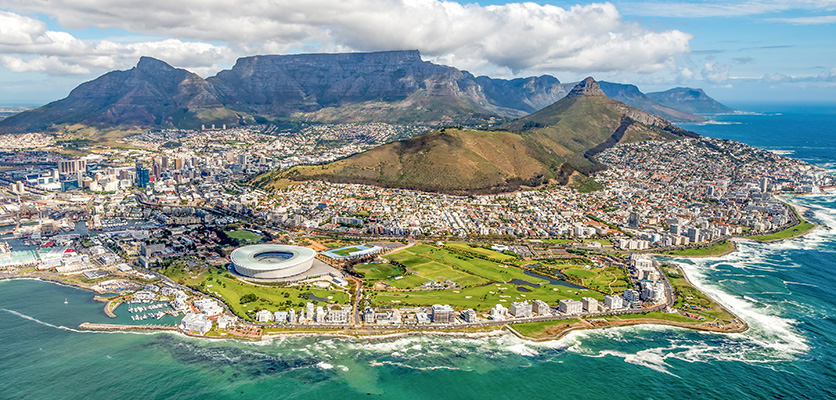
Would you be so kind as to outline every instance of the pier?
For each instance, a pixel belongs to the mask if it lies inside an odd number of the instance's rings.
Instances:
[[[85,322],[78,325],[78,329],[98,331],[176,331],[178,330],[176,326],[164,325],[135,325],[113,324],[107,324]]]

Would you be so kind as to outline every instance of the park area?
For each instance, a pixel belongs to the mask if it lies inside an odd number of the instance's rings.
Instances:
[[[606,267],[576,267],[566,268],[560,271],[568,277],[570,282],[605,293],[614,294],[619,294],[629,287],[629,278],[625,269],[617,266],[608,266]]]
[[[242,229],[231,231],[227,231],[225,232],[228,237],[233,240],[239,245],[256,244],[261,242],[262,236],[250,231]]]
[[[384,263],[361,263],[363,264],[358,264],[353,267],[355,271],[361,274],[367,280],[381,280],[402,275],[405,272],[403,268],[394,266],[395,265]]]
[[[480,286],[492,282],[507,282],[517,278],[535,283],[546,281],[526,275],[523,270],[516,267],[502,264],[424,244],[419,244],[412,247],[386,255],[384,258],[401,265],[406,268],[406,274],[402,277],[384,279],[384,283],[400,289],[415,288],[428,281],[443,282],[450,280],[463,287]]]
[[[676,300],[673,308],[703,316],[709,322],[716,319],[730,321],[735,318],[724,307],[706,295],[690,283],[686,278],[680,268],[675,266],[666,265],[661,268],[669,279],[674,288]]]
[[[348,304],[349,297],[347,293],[341,290],[331,290],[307,287],[290,287],[254,285],[237,279],[223,268],[209,266],[205,267],[188,267],[181,261],[176,261],[162,268],[160,272],[177,282],[207,294],[213,295],[221,299],[238,316],[253,321],[256,309],[266,309],[273,311],[303,307],[305,303],[310,302],[320,305],[331,304]]]
[[[551,304],[556,304],[563,299],[570,299],[579,300],[583,297],[591,297],[603,302],[604,294],[590,290],[572,288],[560,285],[542,284],[538,287],[526,285],[519,285],[507,283],[495,283],[485,286],[456,289],[408,291],[380,291],[371,293],[370,298],[373,304],[377,306],[429,306],[435,304],[448,304],[457,309],[472,308],[477,311],[487,311],[498,303],[508,307],[515,301],[531,301],[538,299]],[[522,291],[517,288],[523,288],[528,291]]]
[[[469,253],[498,262],[509,262],[517,259],[514,256],[481,247],[472,246],[465,243],[453,242],[449,242],[444,245],[445,248],[461,253]]]

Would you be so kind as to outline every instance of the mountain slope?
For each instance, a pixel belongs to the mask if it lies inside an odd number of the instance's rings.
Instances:
[[[279,179],[302,180],[318,179],[342,183],[359,183],[458,194],[493,193],[517,190],[522,187],[534,187],[550,183],[565,185],[603,167],[592,158],[595,154],[618,143],[653,139],[666,140],[697,135],[676,127],[661,118],[646,113],[606,97],[591,77],[576,86],[567,96],[541,111],[507,124],[494,131],[443,129],[413,138],[390,143],[344,159],[323,165],[295,167],[285,171],[276,171],[253,178],[252,183],[267,188]]]
[[[735,110],[721,103],[710,97],[701,89],[682,87],[678,87],[666,91],[647,93],[648,97],[667,107],[672,107],[689,113],[698,114],[723,114],[734,113]]]
[[[177,127],[179,123],[201,112],[222,109],[222,105],[218,100],[211,85],[199,76],[183,69],[176,69],[161,61],[147,57],[142,57],[136,67],[125,71],[113,71],[77,87],[66,98],[36,109],[17,114],[0,121],[0,133],[46,130],[55,125],[68,124],[81,124],[100,127],[141,127],[160,126]]]
[[[270,55],[239,58],[234,67],[207,79],[148,57],[142,57],[136,67],[125,71],[114,71],[79,86],[66,98],[0,121],[0,133],[40,131],[76,124],[101,128],[174,128],[197,129],[202,124],[226,124],[230,126],[284,120],[296,120],[317,122],[384,122],[408,124],[475,125],[522,117],[545,107],[564,97],[574,85],[561,84],[558,79],[548,75],[508,80],[474,76],[468,72],[422,60],[418,51],[386,51],[369,53]],[[607,83],[601,85],[607,94],[630,105],[675,121],[696,122],[704,118],[663,106],[641,93],[635,86]]]
[[[599,82],[601,90],[609,97],[641,110],[664,118],[676,122],[702,122],[707,120],[707,118],[693,114],[680,108],[673,106],[660,104],[660,103],[641,92],[635,85],[614,83],[603,81]]]

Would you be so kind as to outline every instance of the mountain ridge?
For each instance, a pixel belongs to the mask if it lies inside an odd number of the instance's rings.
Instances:
[[[444,125],[458,124],[477,125],[503,118],[519,118],[541,109],[564,97],[574,85],[561,83],[557,78],[547,75],[507,80],[473,75],[469,72],[423,60],[416,49],[385,52],[281,55],[261,55],[239,58],[233,67],[206,79],[184,69],[176,68],[160,60],[143,56],[133,69],[112,71],[78,86],[64,99],[0,120],[0,133],[8,133],[50,130],[62,125],[77,124],[107,128],[115,127],[196,129],[202,124],[225,124],[232,126],[286,120],[321,122],[381,122]],[[602,82],[603,90],[610,96],[667,118],[692,122],[701,117],[679,112],[656,103],[632,86]]]

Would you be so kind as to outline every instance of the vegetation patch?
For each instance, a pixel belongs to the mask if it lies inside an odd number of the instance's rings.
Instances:
[[[455,308],[472,308],[478,311],[487,311],[498,303],[508,307],[515,301],[533,300],[538,299],[551,304],[556,304],[563,299],[579,300],[583,297],[591,297],[603,302],[604,295],[595,291],[583,289],[574,289],[563,286],[546,284],[539,287],[525,286],[530,292],[519,292],[516,284],[498,283],[482,286],[465,288],[454,290],[448,289],[438,290],[386,291],[370,292],[370,298],[372,304],[382,306],[386,305],[397,306],[411,305],[416,306],[430,306],[434,304],[449,304]]]
[[[364,263],[352,266],[354,270],[368,280],[381,280],[402,275],[405,271],[403,268],[386,263]]]
[[[184,262],[177,260],[162,267],[159,271],[173,280],[177,282],[209,295],[219,298],[238,316],[252,321],[257,310],[261,309],[276,310],[302,307],[308,302],[319,304],[348,304],[349,297],[347,292],[339,290],[329,290],[314,288],[307,286],[297,287],[259,286],[242,281],[234,277],[224,267],[199,267],[191,268],[185,267]]]
[[[774,233],[763,235],[747,236],[748,239],[759,241],[769,241],[787,239],[800,236],[815,228],[815,225],[804,220],[799,220],[802,221],[793,226]]]
[[[667,255],[689,257],[694,257],[717,256],[728,253],[734,250],[734,244],[732,241],[724,240],[710,246],[682,249],[663,252]]]
[[[233,231],[225,231],[228,237],[236,242],[240,245],[249,244],[255,244],[260,243],[263,237],[253,232],[246,230],[240,229]]]

